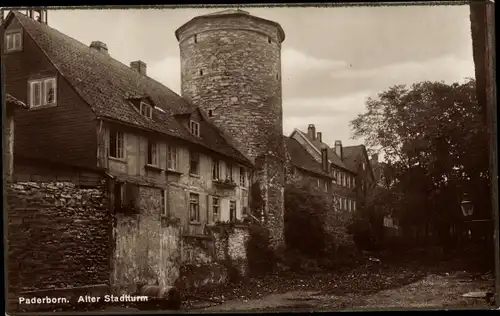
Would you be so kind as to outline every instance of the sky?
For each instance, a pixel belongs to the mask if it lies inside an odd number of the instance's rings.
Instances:
[[[441,81],[448,83],[461,81],[468,77],[474,77],[474,69],[468,5],[442,6],[427,6],[351,7],[259,7],[240,7],[250,13],[279,23],[285,31],[286,38],[282,45],[283,123],[284,135],[288,135],[296,128],[306,131],[309,124],[315,124],[317,131],[322,132],[323,141],[333,146],[334,140],[341,140],[344,145],[354,145],[362,143],[362,139],[353,140],[349,122],[364,111],[366,98],[372,97],[396,84],[410,84],[424,80]],[[135,60],[143,60],[147,65],[148,75],[164,84],[174,91],[180,94],[180,71],[179,46],[174,34],[176,29],[195,16],[214,12],[228,8],[167,8],[163,9],[63,10],[49,10],[48,24],[62,32],[86,44],[96,40],[106,43],[110,54],[126,65]]]

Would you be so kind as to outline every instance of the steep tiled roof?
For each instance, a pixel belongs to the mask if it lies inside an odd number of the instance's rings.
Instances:
[[[292,164],[297,167],[307,171],[312,172],[324,176],[330,177],[329,174],[324,171],[321,164],[316,161],[306,150],[299,142],[292,138],[284,136],[284,142],[287,150],[290,156]]]
[[[175,118],[175,114],[193,112],[195,108],[180,96],[162,84],[147,76],[143,75],[113,58],[108,54],[92,50],[86,45],[42,23],[36,21],[16,11],[12,11],[27,32],[59,71],[89,105],[98,117],[107,118],[136,126],[140,128],[161,133],[191,142],[243,162],[250,163],[241,153],[229,145],[215,126],[208,122],[202,122],[200,127],[201,133],[201,138],[196,138]],[[154,110],[152,121],[141,116],[129,101],[130,96],[148,96],[155,105],[164,111]]]
[[[327,148],[328,150],[328,157],[331,162],[336,166],[346,169],[350,170],[344,163],[340,158],[335,152],[335,150],[326,144],[322,142],[317,139],[313,139],[306,133],[302,131],[297,129],[301,134],[305,137],[319,150],[321,150],[321,148]],[[351,171],[356,172],[352,170],[351,170]]]
[[[28,109],[28,107],[25,103],[21,101],[9,94],[6,94],[6,104],[8,105],[12,105],[26,109]]]
[[[360,158],[363,153],[363,146],[361,145],[358,145],[354,146],[347,146],[343,147],[343,150],[344,162],[348,168],[354,171],[357,171],[358,163],[358,162]]]
[[[361,161],[362,157],[365,153],[365,149],[364,145],[357,145],[355,146],[349,146],[343,147],[344,162],[350,169],[358,171],[357,170],[359,161]],[[377,179],[375,173],[374,169],[367,156],[368,162],[368,169],[372,174],[375,181]]]

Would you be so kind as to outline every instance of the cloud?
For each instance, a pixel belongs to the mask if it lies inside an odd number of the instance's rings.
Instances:
[[[181,90],[181,72],[180,57],[168,56],[158,62],[148,65],[147,71],[149,76],[154,79],[160,82],[175,92],[180,94]]]
[[[332,143],[336,140],[342,140],[345,144],[349,145],[362,143],[362,140],[350,140],[351,132],[349,123],[356,115],[364,110],[366,98],[373,95],[372,91],[362,91],[337,97],[319,98],[292,98],[288,100],[285,99],[283,104],[284,116],[283,127],[285,135],[289,135],[295,128],[305,131],[309,124],[315,124],[317,132],[322,132],[323,140],[327,143]]]
[[[292,77],[298,74],[310,72],[324,71],[328,72],[334,69],[342,69],[348,66],[345,61],[325,59],[315,57],[294,49],[284,49],[281,56],[282,64],[282,70],[284,78],[292,76]]]
[[[284,115],[292,117],[296,116],[301,117],[307,116],[313,113],[317,116],[350,115],[363,110],[366,99],[373,94],[371,91],[360,91],[355,93],[342,95],[338,97],[325,97],[309,98],[305,97],[301,98],[294,98],[284,99],[283,103]]]
[[[368,69],[356,69],[355,67],[341,70],[335,70],[330,73],[331,79],[344,80],[369,80],[380,89],[385,89],[393,85],[400,84],[404,84],[409,85],[417,82],[429,80],[430,81],[442,81],[449,83],[460,81],[467,77],[474,77],[474,65],[472,60],[464,60],[450,55],[439,58],[433,59],[423,62],[408,62],[391,64],[376,68]]]

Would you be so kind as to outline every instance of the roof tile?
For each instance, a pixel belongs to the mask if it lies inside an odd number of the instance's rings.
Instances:
[[[86,45],[54,29],[47,25],[36,21],[19,12],[12,11],[15,16],[57,69],[61,73],[88,104],[98,117],[108,118],[142,128],[182,139],[205,147],[240,161],[249,162],[242,154],[228,143],[217,128],[209,122],[204,122],[201,127],[203,134],[201,138],[196,138],[175,118],[175,114],[193,112],[195,107],[167,87],[153,79],[136,71],[113,58],[108,54],[92,50]],[[138,96],[148,96],[155,105],[164,111],[154,110],[152,120],[142,117],[134,108],[129,99]]]

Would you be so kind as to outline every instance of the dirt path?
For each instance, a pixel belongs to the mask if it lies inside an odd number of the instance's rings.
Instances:
[[[245,300],[231,300],[219,305],[197,309],[203,311],[218,311],[222,312],[233,311],[270,311],[313,310],[317,311],[321,310],[382,309],[438,308],[477,307],[490,308],[484,300],[463,298],[462,294],[473,291],[490,290],[493,284],[491,280],[473,280],[469,275],[456,273],[448,276],[432,274],[419,281],[399,288],[381,291],[377,293],[363,296],[345,295],[340,296],[332,295],[325,295],[320,292],[296,291],[283,294],[270,294],[259,299]]]

